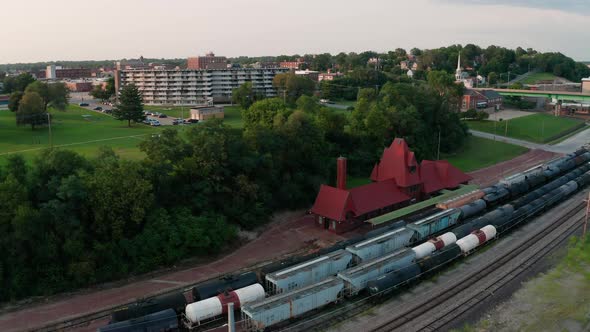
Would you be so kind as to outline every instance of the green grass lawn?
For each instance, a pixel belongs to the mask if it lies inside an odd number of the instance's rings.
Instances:
[[[468,121],[466,122],[470,129],[486,132],[503,136],[507,128],[507,136],[518,139],[539,143],[543,143],[557,139],[561,136],[567,135],[581,125],[583,122],[580,120],[568,118],[556,117],[552,115],[539,113],[496,123],[490,120],[482,121]]]
[[[224,116],[224,122],[230,126],[236,128],[243,128],[244,124],[241,114],[241,107],[237,106],[227,106],[223,108],[225,113]]]
[[[453,165],[465,172],[468,172],[490,166],[503,161],[512,159],[524,153],[529,149],[523,147],[478,137],[473,136],[469,136],[462,150],[452,154],[443,154],[441,158],[447,160]]]
[[[51,127],[53,146],[66,148],[80,153],[87,156],[91,156],[95,154],[100,146],[109,146],[123,158],[137,159],[143,156],[137,147],[139,142],[150,134],[158,132],[161,128],[156,128],[141,124],[133,124],[129,129],[126,122],[115,120],[110,116],[84,109],[71,104],[65,112],[52,110],[53,118]],[[29,161],[41,150],[49,147],[49,133],[47,127],[42,127],[31,130],[31,126],[17,127],[15,123],[15,114],[9,111],[0,111],[0,163],[11,153],[21,153]]]
[[[554,74],[545,72],[539,72],[541,73],[536,73],[532,74],[521,81],[521,83],[526,84],[535,84],[539,81],[546,81],[551,80],[551,81],[557,78]]]

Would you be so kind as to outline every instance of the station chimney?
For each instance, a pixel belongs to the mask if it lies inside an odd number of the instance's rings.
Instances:
[[[344,157],[339,157],[337,160],[337,188],[344,190],[346,190],[347,167],[347,159]]]

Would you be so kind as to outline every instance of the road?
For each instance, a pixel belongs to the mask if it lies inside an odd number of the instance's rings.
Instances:
[[[531,149],[537,149],[556,153],[565,154],[573,152],[585,144],[590,143],[590,128],[589,128],[555,145],[543,144],[539,144],[517,139],[474,130],[469,131],[475,136],[521,146]]]

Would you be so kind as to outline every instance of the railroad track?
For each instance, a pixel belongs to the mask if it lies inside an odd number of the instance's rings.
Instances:
[[[396,316],[376,327],[371,331],[390,331],[398,329],[402,331],[436,331],[490,296],[498,289],[518,276],[566,239],[580,227],[582,218],[573,218],[586,204],[580,203],[573,207],[557,220],[534,234],[504,255],[497,257],[483,268],[475,271],[459,279],[453,279],[452,283],[441,289],[435,289],[436,293],[430,294],[425,298],[397,310],[389,311]],[[374,307],[370,297],[365,295],[352,302],[346,303],[328,312],[320,312],[309,317],[305,320],[279,329],[281,331],[321,331],[339,324],[344,320],[364,313]],[[441,306],[441,304],[453,299],[456,295],[465,292],[468,288],[482,280],[488,280],[487,285],[475,294],[447,306]],[[535,252],[523,262],[510,262],[527,250]],[[435,310],[440,311],[435,316],[431,313]],[[500,276],[495,276],[502,271],[506,272]],[[559,228],[561,232],[554,232]],[[510,266],[509,271],[505,268]]]
[[[582,203],[576,205],[560,218],[508,252],[496,258],[484,267],[452,282],[439,291],[396,311],[392,319],[372,329],[371,331],[436,331],[441,329],[476,305],[493,295],[494,291],[518,277],[527,269],[550,252],[579,228],[584,217],[574,217],[586,205]],[[472,288],[477,288],[474,292]],[[524,255],[518,259],[521,254]]]

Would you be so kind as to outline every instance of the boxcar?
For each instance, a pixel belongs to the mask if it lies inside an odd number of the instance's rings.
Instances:
[[[367,282],[375,279],[382,275],[386,274],[392,271],[398,270],[409,265],[413,262],[415,255],[412,249],[401,249],[391,254],[368,261],[339,273],[338,277],[345,281],[345,290],[348,295],[354,295],[366,288]]]
[[[320,282],[300,289],[292,292],[280,294],[242,307],[242,313],[245,320],[245,326],[247,330],[263,330],[266,328],[299,316],[337,301],[341,296],[344,285],[343,281],[335,277],[331,277]]]
[[[346,250],[354,255],[354,259],[357,263],[375,258],[402,248],[410,244],[415,233],[415,231],[403,227],[365,240],[347,247]]]
[[[459,209],[448,209],[427,217],[423,219],[413,223],[407,225],[406,227],[413,230],[417,232],[418,240],[426,240],[431,236],[444,230],[447,228],[456,224],[461,212]]]
[[[351,265],[352,259],[352,254],[344,250],[339,250],[309,261],[266,275],[266,281],[267,291],[272,294],[277,294],[287,292],[316,283],[324,279],[337,274],[337,273],[346,269]]]

